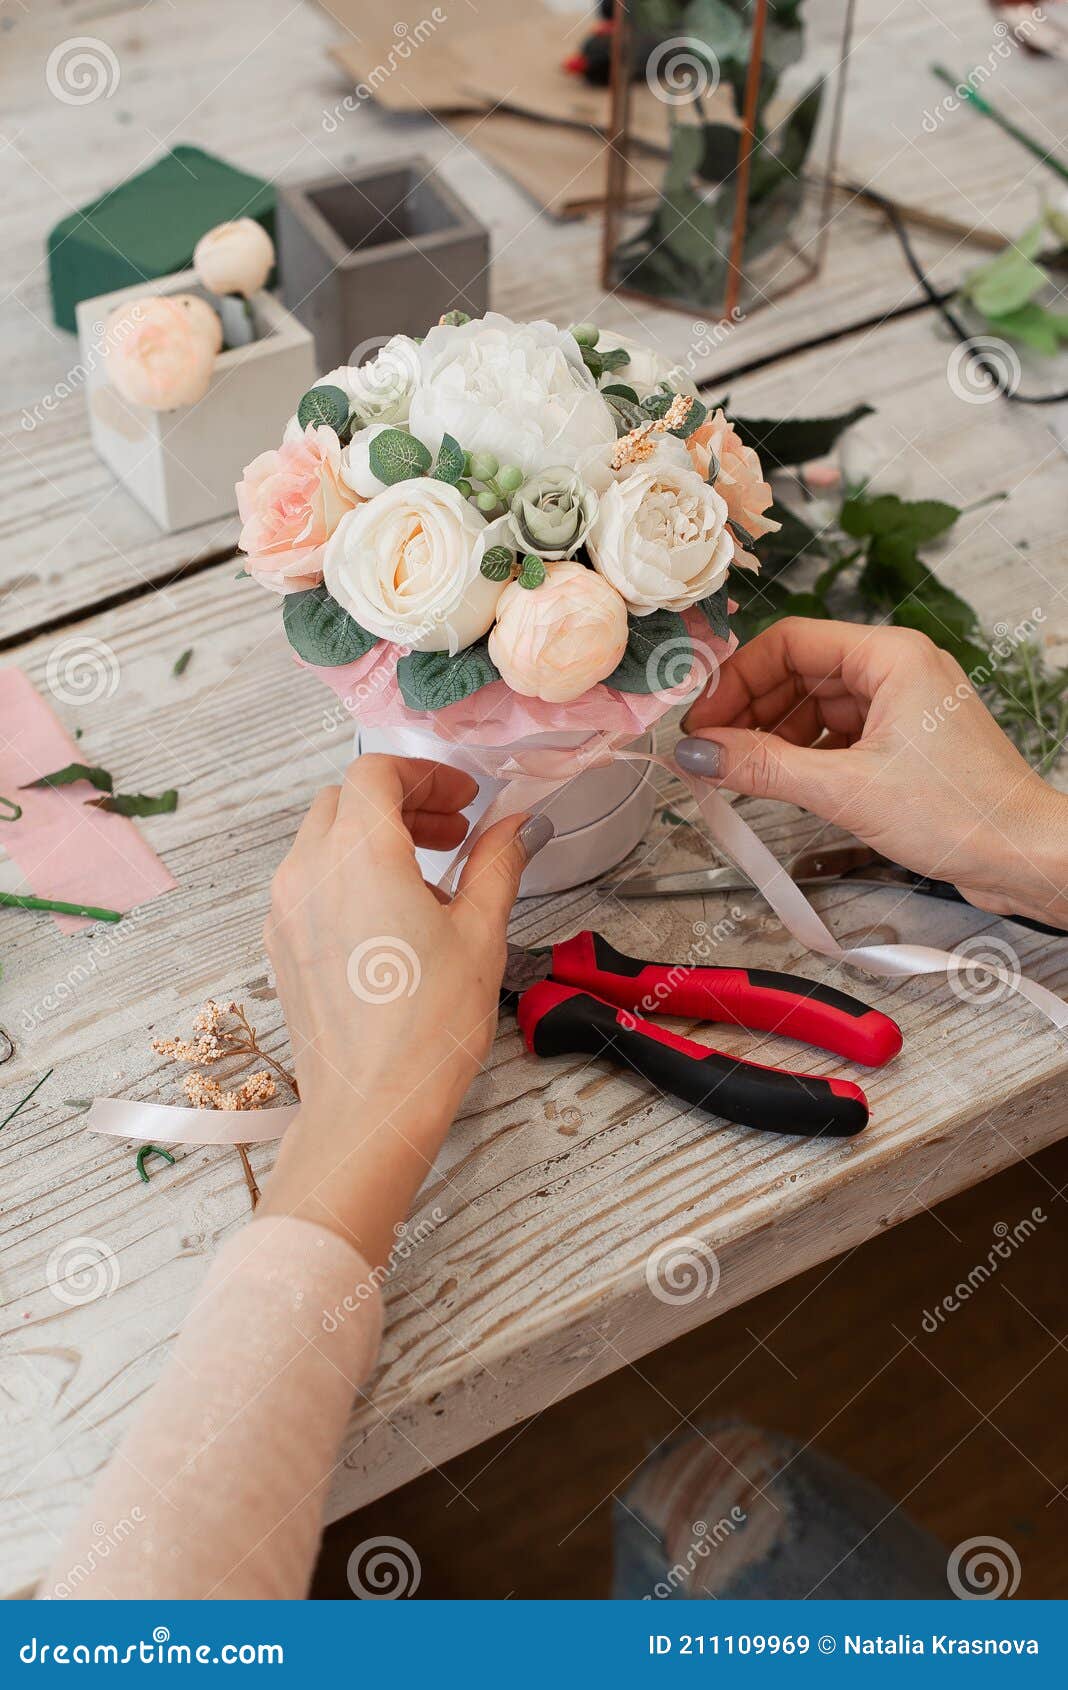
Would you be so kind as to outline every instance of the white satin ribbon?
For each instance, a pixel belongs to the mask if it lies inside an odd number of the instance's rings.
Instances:
[[[925,946],[900,943],[843,948],[765,844],[717,790],[681,770],[672,760],[646,752],[627,751],[613,735],[596,734],[578,748],[465,747],[465,762],[487,777],[505,783],[472,829],[439,882],[443,890],[454,891],[462,867],[475,843],[498,819],[543,804],[566,783],[587,770],[618,760],[659,766],[683,781],[695,799],[712,842],[753,884],[792,935],[813,952],[880,977],[898,978],[932,974],[971,973],[980,968],[1029,1002],[1058,1030],[1068,1029],[1068,1003],[1036,981],[980,959]],[[86,1118],[86,1130],[137,1141],[200,1145],[268,1142],[281,1136],[297,1113],[297,1105],[251,1111],[208,1110],[111,1099],[95,1099]],[[442,742],[427,735],[425,746],[412,753],[440,760]]]

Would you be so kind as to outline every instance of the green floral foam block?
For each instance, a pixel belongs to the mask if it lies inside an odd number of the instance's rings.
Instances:
[[[258,220],[273,237],[275,195],[272,185],[193,146],[177,146],[145,171],[130,178],[56,224],[47,239],[53,314],[57,325],[73,333],[76,328],[75,309],[79,301],[188,269],[199,237],[219,223],[245,216]]]

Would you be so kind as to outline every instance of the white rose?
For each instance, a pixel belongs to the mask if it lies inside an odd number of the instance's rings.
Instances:
[[[340,479],[363,499],[369,499],[385,491],[388,484],[381,481],[370,468],[369,447],[375,437],[390,426],[384,423],[376,423],[358,431],[352,437],[343,454]]]
[[[491,626],[503,583],[489,581],[479,572],[487,523],[453,486],[425,477],[398,482],[344,517],[327,546],[323,567],[325,583],[331,595],[370,633],[418,651],[457,651],[478,639]]]
[[[647,615],[660,608],[682,611],[717,590],[725,579],[735,546],[727,526],[727,503],[687,463],[680,462],[671,442],[665,440],[651,459],[626,466],[601,487],[598,513],[585,543],[595,568],[616,588],[636,616]],[[593,465],[584,470],[597,483]]]
[[[419,349],[422,376],[411,400],[409,419],[412,432],[435,453],[446,431],[467,451],[493,454],[501,464],[517,465],[526,475],[562,463],[574,463],[582,450],[617,438],[613,418],[570,333],[542,320],[520,325],[497,313],[458,327],[439,325],[430,329]]]
[[[624,384],[633,388],[640,400],[659,389],[662,382],[669,386],[672,392],[697,396],[697,390],[691,378],[683,368],[660,354],[650,347],[608,329],[600,332],[595,350],[600,355],[619,349],[627,351],[629,361],[604,377],[605,383]]]
[[[407,423],[411,398],[420,377],[421,368],[419,348],[409,336],[395,334],[372,356],[359,365],[342,368],[323,378],[318,385],[332,384],[341,387],[348,394],[352,408],[364,424],[375,423],[394,425]]]

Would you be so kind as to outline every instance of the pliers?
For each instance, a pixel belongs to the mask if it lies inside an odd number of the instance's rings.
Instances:
[[[544,1057],[581,1053],[605,1057],[643,1076],[660,1090],[738,1125],[803,1136],[850,1136],[862,1130],[870,1116],[864,1091],[849,1081],[816,1077],[761,1065],[717,1051],[654,1024],[638,1011],[747,1026],[758,1031],[781,1033],[869,1065],[883,1065],[900,1051],[903,1036],[893,1020],[840,990],[787,973],[722,966],[653,963],[625,956],[601,936],[587,930],[544,951],[509,946],[501,1003],[514,1008],[528,1051]]]

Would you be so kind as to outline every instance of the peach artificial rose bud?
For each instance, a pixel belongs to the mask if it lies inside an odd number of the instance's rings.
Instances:
[[[550,564],[543,584],[529,590],[515,581],[505,588],[497,606],[497,619],[488,639],[489,655],[513,692],[553,703],[570,702],[610,675],[620,663],[628,641],[627,609],[622,597],[601,575],[577,562]]]
[[[247,299],[264,287],[275,261],[275,249],[270,237],[258,222],[249,217],[221,224],[206,233],[197,244],[193,258],[193,267],[201,284],[209,291],[218,295],[242,295]]]
[[[145,296],[113,311],[104,325],[103,343],[106,372],[110,384],[129,402],[158,412],[198,403],[207,392],[222,339],[221,323],[209,305],[193,296]]]

